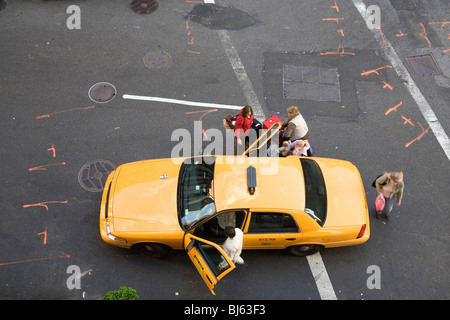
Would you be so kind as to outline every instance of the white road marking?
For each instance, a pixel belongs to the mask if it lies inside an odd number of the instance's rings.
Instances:
[[[124,94],[123,99],[139,100],[146,101],[151,101],[167,103],[178,104],[192,106],[200,107],[215,108],[225,109],[240,110],[245,106],[238,106],[221,104],[211,103],[197,102],[167,98],[157,97],[146,96],[134,95]]]
[[[337,300],[333,287],[327,273],[325,266],[321,257],[320,253],[315,253],[317,254],[310,255],[306,257],[307,259],[317,287],[322,300]]]
[[[235,47],[234,46],[227,30],[217,30],[218,33],[229,60],[237,78],[244,92],[247,102],[247,104],[251,106],[253,110],[255,118],[261,121],[266,119],[265,113],[263,111],[253,87]],[[324,300],[337,300],[337,299],[319,252],[315,254],[307,257],[307,259],[321,297]],[[208,3],[215,4],[214,0],[204,0],[204,3]]]
[[[259,120],[265,120],[266,117],[263,111],[252,84],[247,74],[235,47],[234,46],[227,30],[217,30],[223,46],[235,74],[242,88],[247,104],[251,106],[253,110],[255,118]],[[194,106],[215,108],[239,110],[244,106],[235,106],[222,104],[206,103],[158,97],[141,96],[135,95],[124,94],[122,98],[127,99],[161,102]],[[214,0],[204,0],[204,3],[215,4]]]
[[[409,73],[398,56],[395,50],[388,40],[382,38],[378,29],[373,29],[372,32],[378,43],[388,58],[391,64],[401,79],[405,80],[404,84],[408,90],[418,106],[418,107],[445,153],[448,159],[450,160],[450,139],[441,125],[431,107],[417,86]],[[365,21],[369,21],[370,13],[367,12],[367,8],[365,4],[362,0],[352,0],[354,5]]]
[[[231,65],[239,82],[241,86],[248,105],[251,106],[254,114],[254,117],[260,121],[264,121],[266,117],[263,111],[260,103],[256,94],[253,86],[247,74],[240,58],[227,30],[217,30],[221,41]],[[214,0],[204,0],[204,3],[216,4]]]
[[[260,121],[264,121],[266,117],[263,111],[260,103],[258,99],[253,86],[247,74],[240,58],[234,46],[227,30],[217,30],[218,33],[229,60],[237,78],[241,86],[248,105],[251,106],[254,114],[254,117]]]

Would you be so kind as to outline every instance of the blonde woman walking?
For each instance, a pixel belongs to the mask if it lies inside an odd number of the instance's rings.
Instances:
[[[385,204],[383,210],[376,210],[376,218],[380,219],[383,212],[385,213],[386,219],[390,220],[390,214],[392,210],[394,202],[394,195],[397,199],[397,206],[400,206],[403,194],[404,187],[403,176],[403,172],[392,172],[388,173],[386,172],[375,180],[375,184],[377,191],[377,195],[382,195],[385,200]]]

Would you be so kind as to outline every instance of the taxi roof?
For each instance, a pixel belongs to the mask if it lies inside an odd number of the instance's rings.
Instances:
[[[303,210],[305,206],[305,194],[303,173],[300,161],[298,157],[277,158],[264,158],[231,156],[216,156],[214,175],[214,197],[217,211],[232,209],[261,209],[274,210],[278,209],[293,210]],[[247,184],[247,170],[250,166],[255,168],[256,176],[256,187],[252,196]]]

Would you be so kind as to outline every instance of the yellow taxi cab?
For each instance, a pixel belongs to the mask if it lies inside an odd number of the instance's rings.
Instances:
[[[368,240],[370,235],[368,209],[363,185],[358,168],[348,161],[314,157],[273,157],[257,158],[241,156],[200,156],[180,159],[159,159],[140,161],[122,165],[109,175],[102,197],[100,211],[100,231],[102,239],[110,244],[125,248],[141,248],[161,258],[172,249],[185,250],[212,293],[217,282],[236,267],[220,246],[225,241],[224,228],[229,225],[239,228],[244,232],[243,249],[287,249],[292,255],[303,256],[317,252],[321,249],[361,244]]]

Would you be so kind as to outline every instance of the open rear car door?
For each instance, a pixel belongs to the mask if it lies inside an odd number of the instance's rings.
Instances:
[[[246,149],[242,155],[248,155],[248,156],[256,152],[256,153],[259,157],[259,151],[265,146],[266,146],[266,150],[270,144],[272,137],[274,137],[277,132],[281,130],[282,124],[278,122],[277,122],[275,123],[274,123],[267,129],[262,132],[261,136],[259,136],[255,142]]]
[[[184,248],[208,287],[215,296],[213,289],[216,283],[235,268],[234,264],[220,246],[214,243],[195,236],[186,232],[184,239]]]

